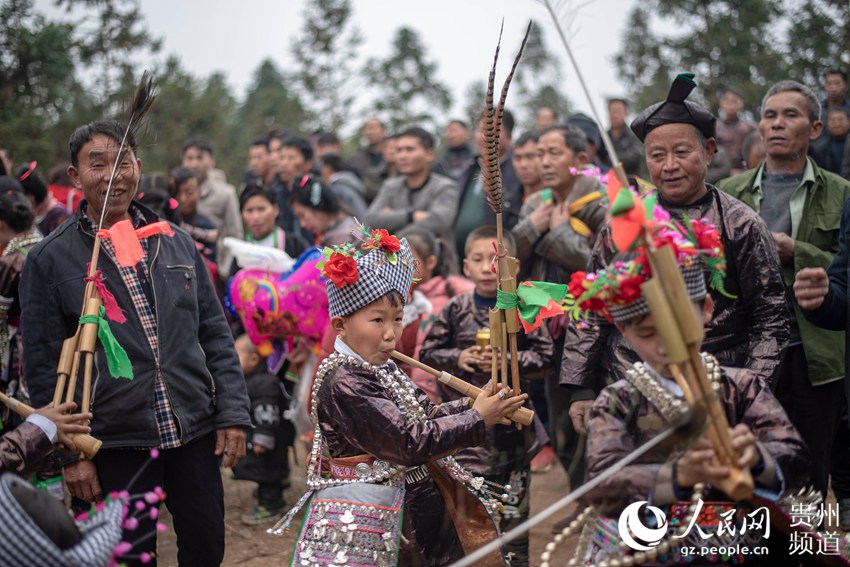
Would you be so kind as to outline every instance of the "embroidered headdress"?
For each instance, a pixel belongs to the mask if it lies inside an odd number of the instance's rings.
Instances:
[[[627,188],[622,188],[612,201],[611,211],[613,240],[620,254],[611,264],[594,273],[574,272],[569,285],[569,292],[574,301],[571,313],[575,319],[588,312],[594,313],[614,322],[622,323],[649,313],[649,307],[641,292],[641,285],[653,276],[645,247],[647,243],[630,236],[636,229],[645,230],[653,246],[671,245],[673,249],[691,301],[702,301],[707,295],[705,270],[711,287],[728,296],[722,284],[727,267],[719,231],[705,219],[693,220],[685,216],[682,221],[672,220],[667,212],[656,203],[657,194],[651,193],[641,200]]]
[[[351,314],[395,289],[407,301],[415,270],[415,259],[406,240],[390,234],[384,229],[371,229],[361,226],[360,231],[363,241],[359,247],[349,243],[324,249],[325,260],[317,265],[327,279],[329,313],[331,317],[344,316]]]
[[[0,524],[4,534],[0,541],[0,566],[28,565],[72,566],[76,565],[105,566],[112,563],[122,538],[122,523],[125,517],[126,503],[122,498],[109,498],[84,520],[76,522],[66,513],[61,502],[45,492],[40,492],[22,479],[11,473],[0,476]]]

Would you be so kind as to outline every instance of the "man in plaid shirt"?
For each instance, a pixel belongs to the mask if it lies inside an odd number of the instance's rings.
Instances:
[[[123,324],[111,323],[112,331],[129,356],[133,369],[133,380],[110,377],[103,350],[98,345],[92,379],[92,434],[103,441],[103,447],[93,461],[79,460],[73,454],[64,459],[64,478],[72,496],[90,502],[100,501],[107,492],[126,490],[141,495],[160,486],[167,494],[166,504],[173,516],[178,540],[178,559],[181,564],[220,565],[224,554],[224,505],[218,456],[225,467],[233,467],[245,453],[245,428],[251,425],[246,388],[231,334],[208,273],[190,235],[171,224],[174,235],[157,234],[140,238],[144,258],[132,267],[119,263],[114,241],[102,238],[98,269],[127,319]],[[86,271],[102,212],[104,229],[129,219],[137,230],[160,220],[154,213],[133,200],[141,172],[134,136],[129,132],[123,154],[118,152],[125,126],[117,122],[94,122],[76,130],[70,139],[71,161],[68,174],[86,197],[78,212],[29,253],[21,284],[25,353],[24,367],[33,400],[39,407],[51,401],[62,342],[76,331],[84,293]],[[156,552],[155,521],[146,513],[136,529],[124,536],[134,547],[121,561],[133,564]],[[113,167],[116,173],[107,199],[106,193]],[[159,455],[151,461],[154,448]]]

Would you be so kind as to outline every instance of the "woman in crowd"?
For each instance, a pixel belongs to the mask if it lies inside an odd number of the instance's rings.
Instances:
[[[271,191],[250,182],[244,189],[240,197],[240,207],[245,233],[244,241],[278,249],[295,258],[303,251],[295,238],[287,238],[286,232],[275,224],[280,213],[275,194]]]
[[[290,196],[290,202],[302,228],[316,235],[316,246],[329,246],[340,245],[346,242],[357,243],[353,232],[357,230],[357,221],[342,210],[338,199],[329,186],[315,178],[304,177],[301,182],[296,184]]]

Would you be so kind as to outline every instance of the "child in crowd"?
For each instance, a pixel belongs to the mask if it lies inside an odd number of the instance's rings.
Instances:
[[[216,225],[213,221],[197,212],[197,207],[200,200],[200,177],[190,169],[183,167],[179,167],[172,170],[169,181],[171,195],[179,204],[180,221],[179,226],[188,232],[201,246],[202,253],[209,261],[216,263],[216,243],[220,234]]]
[[[285,503],[283,496],[283,485],[288,475],[288,439],[282,424],[286,401],[281,384],[277,377],[265,371],[265,361],[247,335],[242,334],[236,339],[235,346],[246,381],[250,400],[253,429],[248,432],[246,456],[233,468],[234,478],[257,482],[257,506],[241,517],[245,525],[255,525],[278,520]]]
[[[650,277],[646,253],[641,249],[593,274],[575,273],[569,288],[580,309],[609,317],[642,359],[628,373],[626,378],[604,388],[591,409],[588,426],[587,457],[587,477],[589,481],[606,471],[622,458],[680,420],[687,406],[680,386],[674,381],[665,345],[639,285]],[[721,367],[713,357],[705,353],[701,358],[728,420],[732,445],[738,456],[737,465],[751,471],[757,495],[772,501],[789,490],[795,490],[805,482],[806,451],[799,435],[769,388],[752,371]],[[589,498],[610,528],[616,530],[616,520],[628,505],[645,500],[662,509],[685,500],[684,511],[701,497],[707,502],[696,522],[700,527],[710,523],[715,534],[724,508],[715,501],[731,499],[714,487],[730,474],[730,467],[711,462],[716,453],[706,433],[696,441],[677,439],[667,440],[590,492]],[[710,320],[714,304],[706,289],[704,270],[712,272],[708,281],[722,282],[725,265],[717,231],[705,221],[693,221],[694,230],[665,230],[664,240],[673,239],[695,316],[704,324]],[[652,553],[660,558],[677,542],[701,544],[700,540],[670,540]],[[724,546],[747,541],[717,537],[709,545]],[[602,549],[597,558],[615,559],[619,552],[615,549]],[[713,243],[710,250],[700,248],[708,242]],[[734,526],[726,536],[735,537]],[[668,519],[678,515],[670,510]]]
[[[307,231],[316,235],[316,246],[327,246],[340,245],[346,242],[355,243],[356,239],[353,234],[357,229],[358,225],[354,218],[342,211],[339,200],[329,186],[317,179],[306,176],[300,181],[295,183],[290,195],[290,203],[301,227]]]
[[[312,417],[316,430],[308,473],[308,486],[315,491],[295,552],[294,564],[334,561],[370,564],[447,565],[464,556],[462,544],[475,523],[465,520],[477,512],[467,500],[464,514],[455,515],[444,498],[460,498],[470,492],[447,483],[458,481],[481,487],[449,457],[459,449],[484,443],[488,426],[510,423],[508,417],[526,401],[527,395],[512,396],[508,389],[499,391],[491,384],[474,402],[467,397],[435,406],[389,358],[402,329],[403,307],[408,296],[415,268],[408,243],[378,229],[358,249],[351,246],[335,249],[323,266],[323,273],[328,279],[329,310],[337,336],[334,353],[321,365],[313,386]],[[380,493],[403,489],[403,515],[392,514],[394,496],[377,517],[370,514]],[[344,491],[348,503],[324,495],[336,490]],[[398,524],[403,516],[403,538],[397,538]],[[396,528],[385,524],[392,517]],[[496,537],[494,529],[484,539]]]
[[[489,329],[489,310],[496,305],[498,279],[492,268],[495,253],[493,245],[497,237],[496,227],[484,226],[473,230],[467,238],[465,247],[464,274],[474,282],[474,290],[454,297],[444,308],[433,323],[421,347],[420,354],[422,362],[455,375],[480,387],[491,379],[491,358],[500,356],[489,346],[477,346],[476,337],[479,330]],[[469,470],[493,482],[512,487],[502,515],[501,531],[506,531],[529,517],[530,461],[549,439],[541,427],[526,427],[519,431],[510,423],[487,428],[487,442],[477,447],[464,449],[455,454],[456,460]],[[523,380],[542,377],[553,356],[553,344],[546,327],[542,327],[528,335],[521,333],[518,338],[518,353],[520,376]],[[506,548],[511,554],[511,565],[528,565],[528,535],[509,543]],[[456,401],[461,395],[440,386],[443,399]],[[503,239],[510,255],[515,254],[515,243],[507,232]]]
[[[420,228],[412,228],[405,231],[403,235],[409,243],[417,265],[415,289],[423,294],[431,305],[431,313],[424,318],[419,330],[414,358],[418,359],[421,346],[431,326],[450,299],[459,294],[471,292],[475,287],[472,281],[461,276],[451,274],[451,265],[455,263],[452,250],[443,239],[437,237],[430,231]],[[423,389],[436,404],[441,400],[436,378],[421,369],[413,369],[411,377],[415,384]]]

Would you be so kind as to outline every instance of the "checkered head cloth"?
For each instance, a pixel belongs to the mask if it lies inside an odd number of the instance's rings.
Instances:
[[[693,262],[689,267],[680,267],[680,271],[685,282],[685,286],[692,301],[695,302],[702,301],[707,296],[707,290],[701,262]],[[649,313],[649,305],[643,297],[640,297],[627,305],[613,306],[608,307],[610,313],[615,322],[621,324],[645,315]]]
[[[353,313],[385,295],[392,290],[396,291],[407,301],[415,270],[415,260],[406,239],[400,238],[401,249],[396,253],[397,260],[394,265],[388,260],[385,252],[378,248],[356,259],[359,277],[356,283],[346,285],[341,288],[328,281],[327,286],[329,313],[331,317],[346,316]]]
[[[0,567],[10,567],[24,565],[36,567],[90,566],[95,567],[105,567],[113,563],[113,554],[121,539],[125,503],[119,499],[109,499],[102,509],[76,524],[82,538],[78,543],[66,549],[62,549],[48,537],[13,494],[12,486],[16,484],[27,490],[38,490],[14,474],[6,473],[0,479],[0,530],[4,534],[0,539]]]

